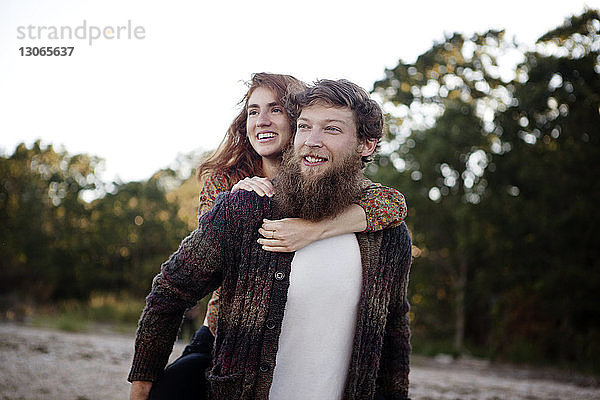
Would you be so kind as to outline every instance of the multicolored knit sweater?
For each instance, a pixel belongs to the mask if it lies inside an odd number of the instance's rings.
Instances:
[[[128,379],[153,381],[162,373],[170,354],[185,310],[221,284],[221,308],[213,358],[213,367],[208,377],[211,384],[211,398],[215,400],[254,399],[259,400],[268,399],[289,283],[289,275],[293,253],[265,252],[257,242],[263,218],[275,219],[280,218],[270,197],[260,197],[253,192],[240,191],[220,195],[213,209],[202,216],[198,228],[183,241],[178,250],[163,264],[160,274],[156,276],[139,323],[132,368]],[[363,282],[351,359],[343,399],[373,399],[376,385],[387,400],[407,399],[410,349],[407,294],[408,276],[411,260],[411,241],[406,225],[370,233],[357,233],[363,268]]]

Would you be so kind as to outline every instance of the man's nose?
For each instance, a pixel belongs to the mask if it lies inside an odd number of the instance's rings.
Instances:
[[[259,113],[256,124],[260,127],[261,126],[269,126],[271,123],[270,117],[268,113],[266,112],[263,112]]]
[[[306,138],[304,144],[309,147],[322,147],[323,143],[322,142],[322,133],[317,129],[312,129]]]

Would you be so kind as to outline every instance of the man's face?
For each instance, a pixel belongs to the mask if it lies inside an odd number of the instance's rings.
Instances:
[[[320,102],[303,108],[297,121],[297,130],[294,141],[295,152],[300,158],[300,172],[306,177],[317,177],[322,175],[327,171],[336,166],[341,166],[347,159],[356,158],[356,162],[360,163],[360,157],[371,154],[374,150],[375,145],[358,139],[356,123],[353,111],[345,107],[334,107]]]
[[[281,215],[303,218],[312,221],[316,221],[336,216],[353,202],[360,192],[363,179],[361,172],[361,157],[372,154],[378,141],[360,141],[358,137],[354,113],[346,107],[334,107],[321,103],[303,108],[297,122],[297,131],[294,140],[294,147],[284,154],[282,163],[275,181],[276,188],[274,198]]]
[[[279,102],[275,93],[270,89],[263,87],[258,87],[253,91],[248,100],[246,129],[248,138],[253,148],[261,157],[268,158],[279,159],[290,141],[292,133],[289,119],[283,107]]]

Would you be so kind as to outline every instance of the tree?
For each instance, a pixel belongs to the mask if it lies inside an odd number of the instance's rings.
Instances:
[[[3,269],[7,275],[3,282],[5,293],[17,292],[26,293],[37,298],[45,299],[61,294],[58,288],[68,284],[76,273],[74,266],[80,256],[82,238],[86,238],[87,212],[81,197],[85,191],[95,189],[97,181],[93,172],[100,160],[86,155],[69,156],[66,152],[55,152],[52,146],[42,147],[38,141],[29,149],[23,144],[19,145],[12,156],[0,159],[0,173],[2,184],[0,188],[0,215],[3,222],[0,228],[2,244],[0,257]]]
[[[597,231],[600,176],[595,164],[599,158],[600,123],[599,48],[600,19],[596,10],[588,10],[541,37],[536,49],[522,53],[521,62],[513,68],[514,74],[501,76],[497,67],[503,53],[524,50],[504,41],[501,30],[473,36],[451,35],[410,64],[401,62],[374,85],[374,94],[381,98],[390,115],[389,138],[378,164],[369,171],[375,178],[397,187],[406,194],[409,207],[409,223],[418,249],[413,269],[411,295],[415,315],[414,332],[436,340],[454,333],[454,348],[460,352],[463,335],[469,344],[490,350],[490,355],[518,360],[562,361],[593,369],[592,362],[600,353],[597,307],[593,306],[595,293],[600,284],[598,275],[592,272],[598,268]]]
[[[126,292],[142,295],[146,293],[153,276],[157,273],[161,264],[177,246],[188,230],[179,217],[177,204],[167,201],[166,192],[182,183],[176,172],[171,170],[159,171],[149,181],[113,184],[113,190],[89,204],[83,199],[85,192],[99,188],[106,194],[105,185],[95,174],[101,160],[84,154],[71,155],[65,152],[56,152],[52,146],[43,147],[37,142],[30,148],[21,143],[10,157],[0,157],[0,262],[4,276],[0,286],[4,295],[15,297],[9,302],[18,303],[24,299],[39,302],[45,302],[63,299],[86,299],[95,291],[119,293]]]
[[[465,293],[469,271],[477,261],[470,249],[479,247],[478,239],[472,232],[477,221],[473,216],[487,185],[484,176],[490,153],[489,110],[510,100],[510,88],[500,77],[498,60],[502,54],[515,49],[515,45],[505,42],[503,31],[490,31],[481,35],[474,35],[468,39],[458,33],[450,36],[419,57],[414,64],[399,63],[394,69],[386,70],[386,79],[375,83],[374,92],[381,97],[387,109],[395,112],[390,117],[388,150],[380,159],[380,170],[376,172],[377,178],[402,189],[407,196],[412,211],[410,220],[415,236],[415,244],[424,251],[416,263],[418,268],[426,264],[427,277],[435,277],[434,281],[420,283],[414,286],[423,288],[431,298],[448,302],[447,307],[440,307],[434,319],[442,332],[450,330],[454,332],[454,347],[456,351],[462,351],[465,328]],[[415,293],[422,308],[427,300],[423,293]],[[449,314],[455,316],[452,324],[445,323]],[[437,285],[438,290],[432,289],[431,284]],[[430,312],[436,307],[431,306],[426,309]]]
[[[528,53],[521,69],[527,73],[527,80],[515,85],[514,95],[516,100],[505,112],[498,114],[495,121],[497,137],[494,171],[489,174],[488,201],[496,211],[492,240],[501,244],[491,256],[503,257],[505,265],[499,279],[502,285],[494,312],[495,348],[500,355],[532,352],[539,357],[591,366],[591,361],[599,355],[600,315],[594,304],[600,278],[593,271],[599,267],[597,239],[600,214],[596,205],[600,198],[600,170],[595,166],[600,155],[600,18],[597,11],[589,10],[578,16],[570,18],[564,25],[545,34],[539,40],[538,51]],[[506,232],[510,232],[515,240],[506,240]]]
[[[189,231],[184,223],[178,216],[178,205],[167,201],[164,181],[173,178],[173,171],[159,171],[146,182],[133,182],[117,185],[115,193],[110,193],[92,203],[90,221],[92,226],[93,246],[93,268],[96,272],[88,275],[94,282],[94,289],[105,291],[126,291],[138,295],[144,295],[148,290],[153,277],[159,272],[159,267],[177,247],[179,243]]]

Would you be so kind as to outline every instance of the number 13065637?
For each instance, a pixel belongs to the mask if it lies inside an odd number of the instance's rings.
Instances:
[[[20,47],[19,50],[21,56],[72,56],[74,49],[74,47],[54,47],[49,46],[45,47]]]

